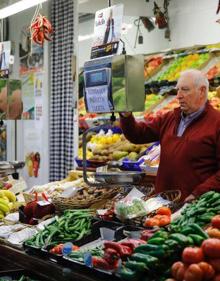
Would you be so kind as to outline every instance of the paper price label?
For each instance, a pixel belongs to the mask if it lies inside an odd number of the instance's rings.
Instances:
[[[98,86],[100,87],[88,88],[86,90],[86,95],[88,110],[90,112],[104,113],[105,112],[111,112],[112,105],[108,95],[108,86]]]

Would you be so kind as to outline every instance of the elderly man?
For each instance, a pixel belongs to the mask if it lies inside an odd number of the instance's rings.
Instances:
[[[220,112],[214,109],[207,100],[209,84],[205,76],[199,70],[189,70],[182,73],[177,84],[177,97],[180,106],[174,110],[156,118],[151,122],[136,122],[132,114],[127,112],[120,114],[120,121],[123,132],[127,139],[134,143],[147,143],[160,140],[161,150],[160,163],[156,180],[156,192],[160,192],[173,189],[180,189],[182,193],[182,200],[189,201],[202,194],[210,190],[216,190],[220,191]]]

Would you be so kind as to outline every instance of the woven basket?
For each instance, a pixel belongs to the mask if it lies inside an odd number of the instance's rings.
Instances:
[[[104,200],[106,199],[113,198],[117,193],[121,191],[119,187],[115,187],[117,188],[111,188],[98,197],[86,200],[76,200],[76,198],[74,197],[69,198],[65,198],[57,196],[52,197],[52,203],[54,204],[57,211],[62,211],[66,209],[79,209],[88,208],[97,204]],[[104,201],[103,205],[106,202]]]
[[[153,198],[156,197],[161,196],[163,199],[168,200],[174,203],[178,203],[180,201],[181,197],[181,191],[179,190],[169,190],[159,193],[153,195],[149,197],[150,196],[146,196],[142,198],[145,201],[149,199],[149,198]]]
[[[145,185],[138,185],[133,187],[135,187],[140,191],[145,194],[145,196],[149,197],[150,196],[153,194],[155,189],[154,184],[148,183]],[[110,209],[114,208],[114,204],[119,201],[123,199],[128,193],[129,192],[125,192],[121,191],[123,192],[117,194],[112,200],[108,200],[105,205],[104,208],[106,209]]]
[[[142,197],[142,200],[146,201],[151,198],[155,198],[159,196],[161,196],[163,199],[168,200],[172,203],[168,206],[171,208],[171,211],[175,211],[176,209],[175,210],[176,203],[180,202],[181,196],[181,191],[179,190],[169,190],[167,191],[166,191],[149,196]],[[146,215],[142,217],[138,217],[133,219],[128,222],[128,224],[139,226],[143,226],[143,222],[145,217],[146,219]],[[156,215],[156,210],[148,214],[147,215],[147,217],[152,217],[155,215]]]

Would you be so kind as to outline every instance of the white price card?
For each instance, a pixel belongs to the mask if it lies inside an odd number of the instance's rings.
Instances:
[[[88,110],[89,112],[104,113],[113,111],[111,109],[112,107],[111,102],[109,99],[108,91],[108,87],[107,85],[105,86],[91,87],[86,89],[86,98]]]

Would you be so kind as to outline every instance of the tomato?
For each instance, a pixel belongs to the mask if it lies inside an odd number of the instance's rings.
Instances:
[[[191,264],[186,271],[184,277],[184,281],[202,281],[203,277],[203,272],[201,268],[196,264]]]
[[[55,253],[55,248],[52,248],[50,251],[50,253],[55,254],[56,252]]]
[[[159,219],[155,218],[148,218],[150,219],[146,219],[144,223],[144,226],[147,227],[159,226]]]
[[[160,219],[159,220],[159,226],[164,226],[168,224],[170,224],[171,220],[171,217],[166,215],[162,215]]]
[[[217,228],[212,227],[208,227],[206,231],[208,233],[209,237],[213,238],[217,238],[220,239],[220,230]]]
[[[202,269],[203,273],[203,280],[209,280],[213,278],[215,274],[215,272],[213,268],[209,263],[205,262],[201,262],[199,263],[198,264],[201,269]]]
[[[215,228],[216,228],[220,229],[220,215],[217,215],[213,217],[211,221],[212,226]]]
[[[220,281],[220,274],[219,274],[215,276],[213,280],[214,281]]]
[[[78,246],[74,245],[72,247],[72,251],[79,251],[80,248]]]
[[[220,259],[210,259],[208,262],[213,268],[216,272],[220,272]]]
[[[202,246],[201,246],[204,253],[207,257],[212,258],[220,258],[220,240],[216,238],[212,238],[208,239],[204,241],[203,240]]]
[[[170,208],[166,207],[161,207],[157,210],[157,214],[171,216],[172,212],[171,212]]]
[[[176,262],[173,264],[171,269],[172,275],[177,281],[182,281],[184,278],[185,270],[186,272],[186,267],[183,262],[177,261],[179,262]]]
[[[183,262],[187,263],[188,264],[198,263],[204,260],[204,255],[202,249],[198,247],[189,247],[185,248],[182,254],[182,258]]]

